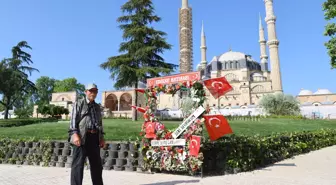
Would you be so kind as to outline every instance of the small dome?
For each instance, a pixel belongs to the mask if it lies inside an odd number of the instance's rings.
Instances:
[[[258,73],[253,73],[253,75],[251,76],[256,77],[262,77],[264,76]]]
[[[319,95],[332,94],[332,92],[331,92],[327,89],[317,89],[319,90],[315,92],[314,95]]]
[[[301,96],[313,95],[313,92],[309,90],[304,90],[304,89],[300,91],[298,95]]]
[[[223,62],[224,61],[232,61],[245,60],[245,54],[240,52],[236,52],[231,51],[227,52],[223,54],[219,57],[219,61]]]
[[[266,79],[264,76],[258,73],[255,73],[251,74],[251,77],[253,81],[265,81]]]

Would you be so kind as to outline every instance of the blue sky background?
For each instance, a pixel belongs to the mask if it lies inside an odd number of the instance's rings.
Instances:
[[[85,84],[92,81],[98,84],[100,91],[113,89],[113,82],[109,77],[109,73],[99,68],[99,65],[111,56],[117,55],[122,33],[119,29],[116,20],[121,14],[120,7],[127,0],[103,0],[99,1],[77,0],[48,0],[2,0],[0,4],[0,58],[10,57],[10,48],[22,40],[26,40],[33,48],[31,52],[35,67],[39,69],[41,73],[34,73],[30,79],[35,80],[41,76],[48,76],[58,79],[62,79],[75,76],[80,82]],[[327,53],[323,43],[329,38],[323,36],[325,21],[323,16],[322,7],[323,0],[274,0],[274,10],[277,17],[277,33],[280,43],[279,47],[283,85],[285,93],[296,95],[302,88],[311,90],[315,92],[319,88],[327,88],[336,93],[336,88],[334,80],[336,76],[336,70],[331,70]],[[189,0],[190,5],[193,9],[194,43],[194,68],[200,62],[200,36],[202,19],[204,21],[208,47],[207,60],[210,61],[213,57],[228,51],[231,45],[233,51],[239,51],[250,55],[259,62],[260,53],[258,39],[258,21],[259,13],[265,18],[265,9],[263,0]],[[178,9],[181,5],[181,0],[153,0],[158,15],[162,17],[162,21],[154,26],[168,34],[167,41],[174,46],[172,50],[165,52],[163,56],[169,62],[178,64]],[[265,29],[267,24],[263,22]]]

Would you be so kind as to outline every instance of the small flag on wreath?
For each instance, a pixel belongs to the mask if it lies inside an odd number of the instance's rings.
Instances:
[[[151,122],[146,122],[145,124],[145,128],[146,136],[144,137],[149,138],[154,138],[156,137],[155,130],[155,123]]]
[[[201,140],[201,137],[199,136],[192,135],[189,146],[189,154],[190,156],[194,156],[197,157],[199,153]]]
[[[223,136],[229,134],[233,133],[231,128],[226,119],[223,115],[204,115],[205,123],[209,136],[211,141],[214,141]]]

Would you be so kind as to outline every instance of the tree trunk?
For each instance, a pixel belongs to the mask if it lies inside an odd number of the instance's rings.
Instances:
[[[134,95],[134,105],[137,106],[138,106],[138,101],[137,94],[138,94],[136,90],[138,87],[138,82],[135,83],[134,92],[133,91]],[[132,109],[132,114],[133,112],[132,117],[132,121],[137,121],[138,119],[137,114],[138,116],[137,111],[136,109]]]
[[[7,105],[5,105],[5,110],[4,119],[8,119],[9,112],[10,106],[10,102],[11,98],[7,96],[6,99],[6,103],[5,101],[3,102]]]
[[[4,119],[8,119],[9,111],[9,107],[7,106],[5,106],[5,110]]]

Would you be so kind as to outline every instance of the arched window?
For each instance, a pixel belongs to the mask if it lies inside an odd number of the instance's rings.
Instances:
[[[252,93],[266,92],[265,91],[265,90],[264,86],[261,85],[257,85],[252,88]]]
[[[132,96],[128,93],[124,93],[120,98],[120,106],[119,111],[125,111],[132,110],[131,106],[132,102]]]
[[[233,62],[230,62],[230,69],[233,69]]]
[[[231,73],[227,74],[226,73],[225,78],[229,81],[233,81],[238,80],[238,78],[235,74]]]
[[[118,111],[118,99],[116,95],[112,94],[108,95],[105,99],[105,107],[109,109],[111,111]]]
[[[225,64],[225,68],[227,71],[228,67],[228,62],[226,62]]]

